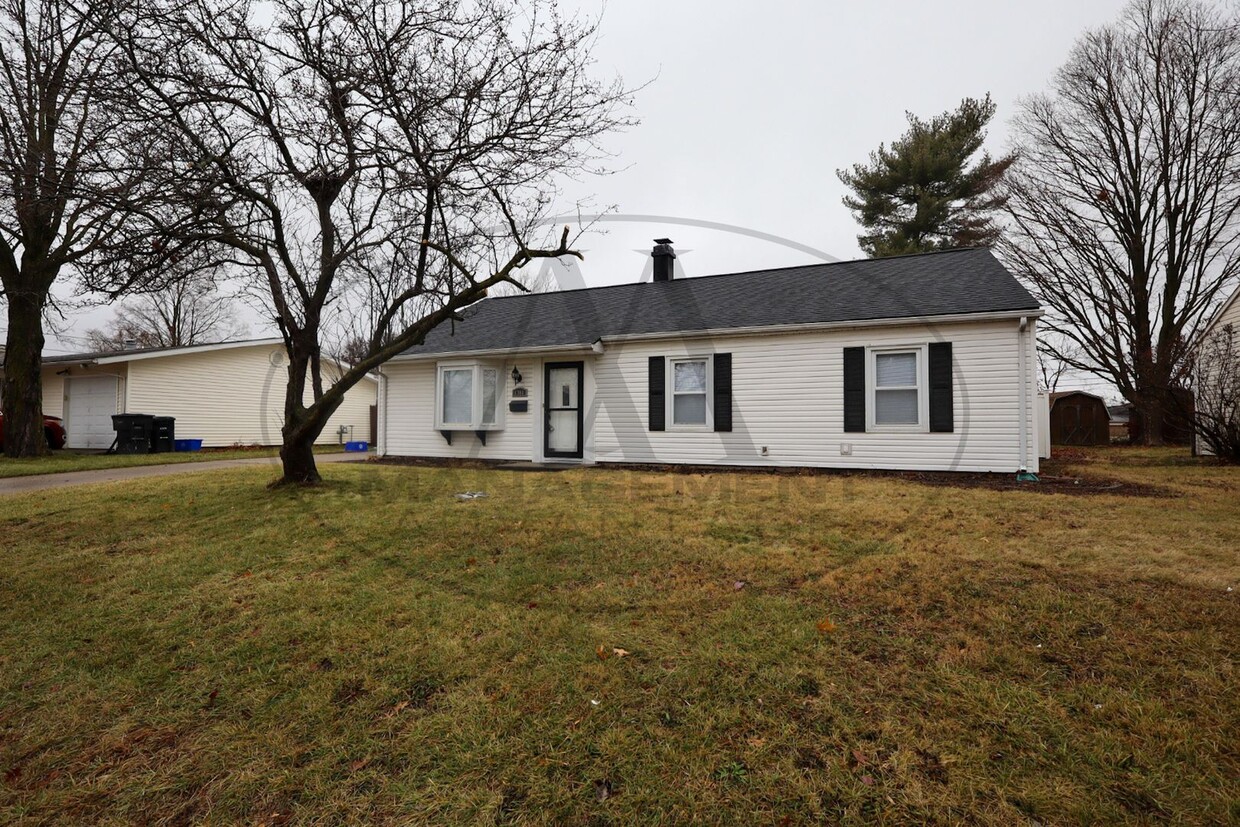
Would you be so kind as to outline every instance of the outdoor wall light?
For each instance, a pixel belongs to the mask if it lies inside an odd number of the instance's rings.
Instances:
[[[522,375],[516,366],[514,366],[511,374],[514,384],[520,384],[522,380]]]

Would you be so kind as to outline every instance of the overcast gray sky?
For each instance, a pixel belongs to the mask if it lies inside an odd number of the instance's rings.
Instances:
[[[566,188],[563,210],[569,212],[578,198],[627,214],[666,215],[735,225],[795,240],[842,259],[858,257],[857,226],[840,201],[844,193],[834,171],[864,159],[879,143],[895,139],[904,131],[906,109],[927,117],[956,106],[963,97],[991,94],[999,106],[987,146],[1001,152],[1008,141],[1008,123],[1018,97],[1043,90],[1081,31],[1115,19],[1124,5],[1120,0],[1046,0],[1037,4],[978,0],[882,0],[866,2],[667,0],[562,0],[563,8],[603,15],[601,38],[595,52],[601,74],[620,74],[632,86],[651,81],[635,98],[640,125],[609,140],[617,173],[572,183]],[[811,259],[802,253],[741,236],[681,226],[608,223],[582,240],[586,255],[581,274],[590,286],[638,279],[645,261],[633,250],[648,250],[653,237],[669,235],[684,254],[681,261],[688,276],[803,263]],[[97,310],[75,316],[65,338],[48,345],[59,353],[82,348],[79,337],[109,315]],[[261,318],[252,316],[253,333],[266,334]]]

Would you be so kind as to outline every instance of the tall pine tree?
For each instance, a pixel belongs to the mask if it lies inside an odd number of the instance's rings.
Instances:
[[[843,200],[867,232],[857,236],[861,248],[872,258],[960,247],[992,246],[1001,234],[992,219],[993,212],[1005,205],[1006,198],[997,187],[1016,158],[1013,154],[994,159],[985,151],[970,168],[970,160],[981,148],[986,136],[985,128],[997,110],[989,95],[982,99],[964,98],[959,108],[924,121],[907,112],[909,130],[889,148],[884,144],[870,156],[870,164],[856,164],[849,170],[837,170],[838,178],[854,192]]]

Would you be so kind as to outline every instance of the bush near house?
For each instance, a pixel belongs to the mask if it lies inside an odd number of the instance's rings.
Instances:
[[[1222,823],[1240,819],[1240,698],[1236,670],[1240,529],[1235,513],[1240,470],[1192,460],[1183,449],[1082,449],[1046,469],[1050,476],[1118,479],[1146,496],[1039,494],[865,476],[713,475],[591,470],[544,474],[444,468],[326,466],[324,488],[264,491],[264,467],[0,500],[0,823],[610,824],[701,821],[747,823],[1140,822]]]

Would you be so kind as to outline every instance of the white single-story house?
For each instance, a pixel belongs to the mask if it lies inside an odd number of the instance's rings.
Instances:
[[[945,470],[1012,473],[1037,470],[1045,401],[1039,411],[1035,350],[1038,303],[988,250],[980,249],[675,279],[671,243],[662,238],[654,250],[654,282],[484,299],[429,333],[424,342],[393,359],[381,370],[377,443],[381,455],[542,462],[627,463]]]
[[[46,356],[42,373],[44,413],[62,418],[67,432],[67,448],[109,448],[115,436],[111,415],[119,413],[140,413],[174,417],[177,439],[201,439],[205,448],[238,445],[280,445],[288,359],[282,340],[276,338],[190,346]],[[377,381],[368,377],[348,392],[345,400],[320,435],[319,444],[371,439],[370,407],[376,403]]]

